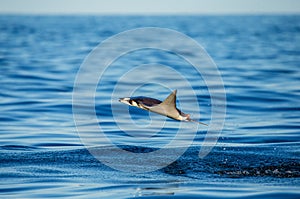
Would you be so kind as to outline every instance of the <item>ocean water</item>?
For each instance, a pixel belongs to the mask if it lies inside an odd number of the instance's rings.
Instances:
[[[300,16],[25,16],[2,16],[0,18],[0,162],[0,196],[4,198],[45,198],[49,197],[80,198],[268,198],[300,198],[300,192]],[[78,113],[73,103],[76,78],[79,70],[89,59],[91,53],[100,43],[121,32],[142,27],[159,27],[177,31],[186,35],[202,45],[216,65],[223,81],[226,98],[226,109],[225,122],[217,142],[208,155],[200,159],[199,155],[209,128],[195,123],[179,122],[119,103],[118,98],[133,95],[144,95],[162,100],[173,90],[177,89],[177,100],[182,111],[191,114],[194,118],[211,126],[213,109],[212,92],[219,93],[218,87],[208,87],[203,76],[199,75],[186,61],[171,52],[148,48],[123,54],[115,59],[99,78],[97,73],[103,69],[102,58],[91,64],[91,74],[97,77],[96,86],[92,94],[97,122],[85,106],[89,107],[90,85],[83,82],[81,93],[82,105]],[[198,57],[193,46],[183,45],[181,40],[159,34],[153,35],[158,43],[167,43],[175,51],[180,49],[186,57]],[[101,51],[106,58],[120,49],[130,46],[132,42],[118,44]],[[182,154],[157,170],[148,171],[152,163],[166,163],[177,153]],[[133,43],[145,43],[150,36],[146,34],[134,39]],[[164,152],[150,158],[150,154],[162,148]],[[77,123],[74,114],[85,119],[84,123]],[[127,151],[129,156],[119,153],[118,148]],[[177,141],[173,146],[167,147],[171,140]],[[140,159],[133,158],[131,154],[142,155]],[[115,168],[109,167],[108,162],[114,163]],[[207,73],[216,73],[208,68]]]

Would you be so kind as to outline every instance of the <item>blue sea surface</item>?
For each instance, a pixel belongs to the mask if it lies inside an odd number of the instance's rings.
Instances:
[[[53,197],[76,198],[278,198],[300,198],[300,16],[295,15],[273,16],[26,16],[0,15],[0,169],[0,196],[4,198],[44,198]],[[155,27],[166,28],[178,31],[190,37],[203,46],[218,67],[223,81],[226,94],[226,116],[225,124],[216,145],[208,155],[201,160],[198,155],[207,131],[205,126],[200,127],[188,149],[174,162],[158,170],[140,173],[119,171],[108,166],[89,152],[96,151],[100,154],[105,152],[107,161],[114,162],[129,171],[142,166],[146,169],[145,160],[141,159],[141,165],[127,164],[123,164],[127,157],[113,153],[115,149],[96,139],[100,134],[91,122],[83,125],[86,130],[83,135],[92,137],[88,145],[83,142],[73,117],[72,101],[74,85],[77,73],[89,54],[97,45],[120,32],[142,27]],[[204,82],[189,65],[175,54],[155,49],[145,49],[123,55],[112,63],[102,76],[95,91],[95,111],[102,130],[115,145],[129,152],[146,154],[150,151],[155,151],[167,145],[175,136],[181,123],[170,119],[119,103],[117,97],[127,97],[132,94],[152,97],[162,100],[169,95],[170,90],[178,90],[177,97],[181,110],[192,115],[202,122],[210,125],[212,104],[210,93]],[[159,66],[167,66],[187,78],[196,96],[201,111],[196,113],[195,104],[191,103],[191,91],[175,78],[159,70]],[[178,146],[167,148],[165,156],[157,157],[164,159],[187,145],[188,137],[195,131],[183,128],[184,135],[178,141]],[[136,66],[147,66],[130,78],[119,80]],[[160,39],[180,48],[176,39],[167,38],[157,35]],[[193,47],[182,49],[186,55],[194,57]],[[151,80],[140,87],[136,82],[144,79]],[[93,70],[104,67],[95,63]],[[119,83],[119,92],[112,94]],[[128,133],[121,129],[119,124],[126,129],[130,129]],[[107,49],[107,56],[115,49]],[[84,117],[92,116],[83,111]],[[144,42],[141,36],[137,42]],[[154,128],[148,128],[152,121]],[[113,108],[118,110],[114,115]],[[163,85],[171,85],[170,89]]]

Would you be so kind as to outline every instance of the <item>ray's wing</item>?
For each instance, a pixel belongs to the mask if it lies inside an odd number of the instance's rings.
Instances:
[[[166,106],[171,106],[175,108],[176,108],[176,98],[177,90],[175,90],[159,105]]]
[[[156,113],[166,116],[176,119],[179,117],[179,113],[176,107],[176,96],[177,90],[174,90],[163,102],[156,106],[151,107],[149,110]]]

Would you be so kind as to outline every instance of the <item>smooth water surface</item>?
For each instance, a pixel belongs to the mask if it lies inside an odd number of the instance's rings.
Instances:
[[[0,145],[1,149],[0,156],[0,195],[6,198],[52,197],[103,198],[132,198],[136,197],[157,198],[299,198],[300,172],[300,85],[300,16],[179,16],[149,17],[132,16],[0,16]],[[222,76],[226,92],[227,105],[226,122],[217,144],[208,156],[200,160],[198,154],[207,129],[204,125],[199,128],[191,146],[180,158],[168,166],[156,171],[144,173],[123,172],[115,170],[100,162],[88,152],[93,150],[99,152],[115,150],[96,139],[98,135],[92,123],[85,123],[86,135],[93,138],[87,147],[83,144],[77,131],[72,114],[72,98],[73,86],[77,72],[87,55],[102,41],[120,32],[139,27],[154,27],[169,28],[184,33],[202,45],[216,63]],[[149,96],[163,100],[171,90],[178,89],[178,100],[181,109],[205,123],[210,124],[211,105],[210,95],[204,81],[191,68],[189,64],[174,54],[154,49],[144,49],[124,55],[115,61],[101,78],[95,93],[95,111],[101,127],[106,136],[115,144],[128,151],[146,153],[166,146],[175,136],[181,122],[179,122],[118,103],[118,97],[125,97],[131,94]],[[193,89],[200,109],[200,114],[195,108],[190,90],[171,74],[165,74],[157,69],[161,66],[168,66],[185,77]],[[182,128],[187,137],[181,137],[176,147],[166,149],[167,153],[172,154],[186,145],[193,130]],[[124,81],[120,81],[123,75],[134,67],[152,64],[135,73]],[[109,160],[121,164],[126,157],[107,155]],[[150,81],[137,88],[137,81],[143,79]],[[183,49],[186,55],[194,56],[193,49]],[[124,165],[129,170],[142,165],[133,165],[129,163]],[[117,84],[121,87],[118,92],[112,95]],[[125,132],[119,128],[119,124],[130,131]],[[176,40],[170,39],[170,43],[176,45]],[[119,111],[113,115],[113,108]],[[169,40],[161,36],[162,40]]]

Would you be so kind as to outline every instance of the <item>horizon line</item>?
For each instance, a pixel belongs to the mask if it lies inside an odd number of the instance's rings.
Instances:
[[[74,15],[81,16],[238,16],[245,15],[249,16],[262,15],[272,16],[273,15],[300,15],[300,12],[176,12],[147,12],[143,13],[139,12],[119,12],[121,13],[113,12],[106,12],[102,13],[98,12],[0,12],[0,15],[29,15],[34,16],[32,15],[47,16],[53,16],[57,15],[66,16],[76,16]]]

